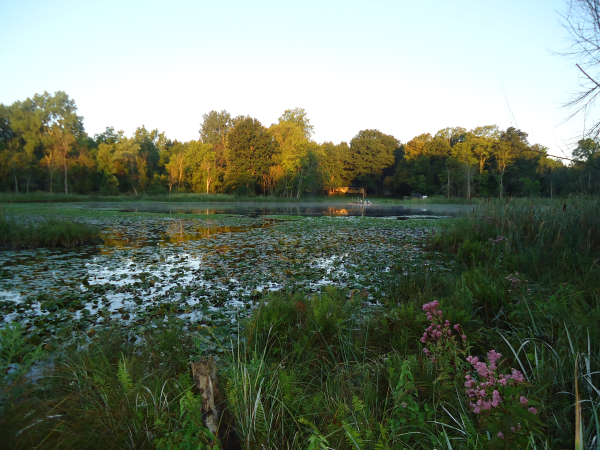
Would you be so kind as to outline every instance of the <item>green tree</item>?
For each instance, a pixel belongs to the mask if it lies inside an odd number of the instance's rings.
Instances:
[[[293,196],[294,188],[297,188],[297,196],[299,196],[302,183],[301,173],[305,168],[303,165],[303,159],[306,155],[308,141],[301,127],[295,122],[281,120],[278,124],[272,125],[269,129],[273,135],[278,144],[278,152],[275,161],[274,170],[270,170],[269,174],[265,174],[264,179],[265,184],[269,187],[271,194],[277,185],[281,186],[280,190],[285,195]]]
[[[349,185],[351,181],[349,173],[350,167],[350,148],[346,142],[335,145],[331,142],[326,142],[321,144],[320,157],[320,162],[322,173],[323,187],[328,190]]]
[[[218,112],[213,110],[208,113],[203,115],[203,120],[200,126],[199,132],[202,143],[215,145],[220,142],[224,145],[227,134],[232,127],[233,123],[230,113],[224,110]]]
[[[217,174],[216,161],[216,153],[212,145],[198,141],[192,141],[187,143],[185,154],[186,161],[185,166],[188,173],[187,178],[194,192],[204,192],[209,193]]]
[[[52,183],[53,165],[55,158],[63,167],[65,194],[68,194],[68,168],[71,163],[70,158],[70,154],[74,146],[77,142],[77,138],[84,135],[83,118],[77,115],[77,108],[74,100],[70,99],[66,93],[59,91],[53,96],[45,92],[42,98],[33,99],[38,102],[40,108],[43,108],[43,114],[44,120],[42,124],[44,137],[43,135],[42,141],[45,145],[47,150],[47,155],[50,155],[49,167],[51,171],[50,190],[52,192]]]
[[[578,140],[578,145],[572,152],[574,158],[581,160],[576,165],[582,175],[587,175],[587,191],[592,193],[592,183],[593,175],[598,172],[600,164],[595,165],[595,162],[600,163],[600,145],[597,140],[589,138]],[[580,175],[580,182],[582,190],[584,192],[582,178]]]
[[[133,139],[140,146],[139,159],[139,163],[146,166],[146,180],[153,177],[154,173],[159,170],[160,162],[160,155],[162,151],[168,149],[173,143],[166,137],[164,132],[162,133],[157,129],[148,131],[143,124],[140,128],[139,126],[134,133]]]
[[[528,149],[527,134],[513,127],[509,127],[508,129],[500,134],[500,138],[496,141],[493,147],[493,151],[500,182],[500,198],[503,198],[504,194],[504,177],[507,167],[513,164],[516,158]]]
[[[393,165],[395,159],[394,154],[395,150],[399,145],[399,141],[392,136],[387,135],[377,130],[369,130],[361,130],[351,141],[350,146],[351,164],[351,168],[353,176],[357,181],[373,189],[377,192],[378,188],[378,184],[381,184],[384,169]]]
[[[290,122],[295,124],[301,129],[305,139],[307,140],[311,140],[311,138],[314,133],[314,129],[313,125],[311,125],[306,112],[303,108],[286,109],[279,119],[279,123],[286,122]]]
[[[122,171],[126,178],[130,187],[133,189],[136,196],[138,195],[138,190],[143,189],[147,180],[146,170],[147,166],[145,159],[140,156],[140,145],[132,138],[124,138],[115,144],[115,152],[121,163]]]
[[[116,162],[117,160],[117,156],[115,150],[116,146],[116,142],[112,143],[100,142],[96,156],[98,170],[101,174],[101,184],[99,187],[100,194],[105,195],[113,195],[118,193],[118,184],[117,174],[118,170]]]
[[[167,176],[170,196],[172,189],[175,184],[181,189],[185,180],[187,158],[186,160],[186,148],[183,143],[175,142],[173,146],[168,149],[168,161],[165,165]]]
[[[476,156],[473,152],[474,143],[467,137],[464,142],[457,142],[453,148],[453,156],[459,163],[461,165],[466,183],[466,198],[471,199],[471,188],[473,176],[476,170],[478,160]]]
[[[226,178],[229,188],[239,192],[254,193],[258,185],[262,185],[262,193],[266,192],[264,179],[270,175],[270,167],[274,165],[274,157],[279,151],[277,142],[271,132],[256,119],[247,118],[237,124],[228,134],[226,148],[227,170]]]

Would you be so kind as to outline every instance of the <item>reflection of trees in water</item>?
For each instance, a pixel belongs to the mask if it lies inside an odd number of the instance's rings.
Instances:
[[[347,209],[345,208],[340,208],[328,207],[327,212],[328,215],[343,215],[347,216],[349,214]]]
[[[140,220],[135,230],[127,226],[117,226],[101,233],[101,237],[104,241],[104,245],[100,249],[100,253],[107,256],[116,250],[129,249],[138,249],[148,246],[178,244],[190,241],[213,238],[216,234],[246,232],[256,228],[264,228],[272,226],[277,220],[265,218],[259,222],[251,225],[239,226],[198,226],[196,221],[186,219],[170,220],[161,226],[147,226]],[[206,225],[207,221],[202,222]]]

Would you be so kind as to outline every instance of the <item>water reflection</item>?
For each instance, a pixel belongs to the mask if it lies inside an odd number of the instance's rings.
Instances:
[[[195,203],[191,202],[169,203],[140,202],[136,203],[90,203],[80,206],[91,209],[110,209],[128,212],[150,212],[172,214],[238,214],[254,216],[267,215],[316,216],[360,216],[375,217],[398,216],[455,216],[469,211],[473,207],[469,205],[443,205],[439,204],[423,205],[366,204],[335,202],[337,203],[319,202],[293,203],[248,203]]]

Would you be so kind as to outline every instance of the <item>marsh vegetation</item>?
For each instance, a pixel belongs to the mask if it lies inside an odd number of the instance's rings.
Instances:
[[[70,211],[101,229],[105,244],[88,253],[73,254],[61,261],[58,253],[21,252],[21,268],[2,263],[4,293],[19,291],[20,300],[5,298],[2,311],[11,322],[2,333],[2,440],[15,448],[209,448],[213,441],[198,413],[198,396],[191,379],[189,361],[211,353],[217,360],[231,426],[238,434],[242,448],[387,449],[572,448],[578,442],[593,449],[598,439],[600,282],[600,220],[598,199],[584,197],[564,200],[518,200],[482,202],[465,217],[437,220],[332,217],[164,216],[160,214]],[[42,256],[49,270],[73,274],[62,283],[45,282],[43,273],[19,280],[24,267],[39,265]],[[38,297],[51,286],[57,290],[46,298]]]

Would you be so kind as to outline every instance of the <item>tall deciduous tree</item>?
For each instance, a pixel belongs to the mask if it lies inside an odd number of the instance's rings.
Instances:
[[[314,129],[313,125],[311,125],[306,112],[303,108],[295,108],[286,110],[279,119],[279,123],[284,122],[289,122],[294,123],[301,129],[305,139],[309,141],[314,133]]]
[[[373,188],[377,191],[378,185],[382,179],[384,169],[394,164],[395,149],[399,146],[399,141],[392,136],[383,133],[377,130],[369,130],[361,130],[352,140],[350,144],[351,164],[353,175],[360,183],[367,184],[367,187]]]
[[[187,144],[185,156],[186,156],[186,170],[189,171],[188,182],[191,186],[194,192],[204,192],[209,193],[213,184],[217,174],[216,161],[216,153],[212,145],[198,141],[192,141]]]
[[[77,108],[74,100],[70,99],[66,93],[59,91],[53,96],[45,92],[42,98],[35,99],[43,109],[42,113],[44,118],[42,125],[44,136],[42,140],[46,146],[50,158],[49,165],[52,175],[53,169],[54,159],[58,158],[63,167],[65,193],[68,194],[68,168],[70,163],[69,157],[77,138],[84,135],[83,118],[77,115]],[[50,191],[52,187],[52,179],[50,185]]]
[[[323,187],[328,190],[349,185],[351,180],[349,175],[350,165],[350,148],[346,142],[335,145],[331,142],[326,142],[321,145],[321,166],[323,178]]]
[[[201,123],[199,132],[201,141],[206,144],[214,144],[220,143],[224,144],[226,136],[229,130],[233,125],[231,114],[224,110],[218,112],[213,110],[208,113],[203,115],[203,122]]]
[[[280,167],[280,170],[270,170],[269,174],[264,174],[264,181],[269,187],[282,184],[282,194],[291,196],[295,186],[303,184],[299,174],[303,170],[302,161],[306,154],[308,141],[305,134],[300,126],[294,122],[281,120],[278,124],[273,125],[269,128],[278,144],[279,150],[277,157],[274,163]]]
[[[463,142],[459,142],[454,145],[453,150],[453,156],[458,161],[462,168],[465,177],[466,187],[466,195],[467,199],[471,199],[471,188],[473,175],[476,169],[478,161],[472,150],[474,144],[468,138]]]
[[[247,118],[237,124],[228,134],[226,149],[227,167],[226,179],[229,187],[240,192],[244,187],[247,192],[255,192],[257,185],[262,185],[262,192],[266,190],[263,182],[264,176],[269,174],[269,169],[274,163],[273,158],[279,150],[277,142],[271,132],[256,119]]]
[[[508,129],[500,134],[500,137],[493,146],[494,155],[500,180],[500,198],[502,198],[504,194],[504,175],[507,169],[515,160],[519,155],[528,149],[527,134],[513,127],[509,127]]]
[[[597,140],[589,138],[579,140],[577,146],[573,151],[573,156],[582,162],[575,164],[583,174],[587,172],[587,191],[592,192],[592,183],[593,173],[598,173],[599,171],[600,164],[595,164],[596,161],[600,162],[600,145]],[[583,186],[582,187],[582,191],[584,191]]]

